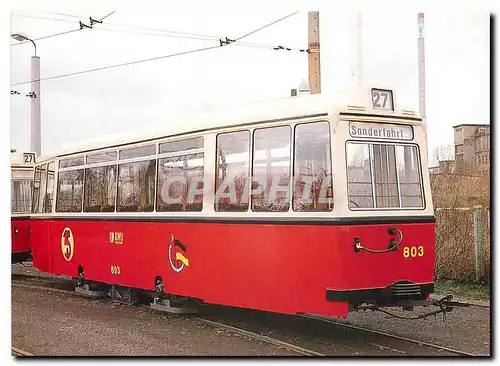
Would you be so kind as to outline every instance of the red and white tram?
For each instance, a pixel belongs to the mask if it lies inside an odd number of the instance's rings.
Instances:
[[[32,227],[33,266],[42,271],[78,277],[83,280],[137,289],[162,291],[167,295],[198,299],[204,302],[290,314],[309,313],[343,317],[363,303],[389,306],[427,299],[433,288],[433,273],[435,258],[435,222],[428,174],[425,130],[421,118],[414,112],[399,105],[396,92],[367,88],[344,93],[298,97],[169,123],[150,133],[132,134],[67,146],[59,155],[36,166]]]
[[[29,225],[30,219],[32,192],[34,173],[34,168],[36,157],[34,153],[27,153],[11,151],[11,250],[11,259],[12,263],[27,260],[30,256],[30,229]]]

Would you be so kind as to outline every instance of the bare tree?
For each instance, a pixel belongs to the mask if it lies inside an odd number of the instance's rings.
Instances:
[[[455,156],[454,145],[452,144],[449,144],[445,145],[441,145],[434,149],[433,156],[434,160],[438,163],[442,161],[445,161],[454,160]]]

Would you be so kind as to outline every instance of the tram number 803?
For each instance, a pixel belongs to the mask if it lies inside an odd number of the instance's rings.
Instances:
[[[110,268],[111,274],[115,275],[115,274],[119,275],[120,273],[120,266],[111,265]]]
[[[424,247],[422,246],[413,246],[409,247],[404,247],[403,252],[403,256],[404,258],[415,257],[423,257],[424,255]]]

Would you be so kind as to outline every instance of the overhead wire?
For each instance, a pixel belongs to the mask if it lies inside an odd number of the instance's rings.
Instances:
[[[151,28],[115,23],[110,23],[106,22],[105,25],[110,26],[158,32],[162,34],[155,33],[131,31],[120,29],[110,29],[102,26],[94,29],[99,31],[118,32],[155,36],[189,39],[207,41],[219,40],[221,38],[216,36],[197,33],[184,32],[165,29]],[[307,49],[296,48],[290,47],[256,43],[244,42],[238,42],[239,46],[244,46],[260,48],[265,48],[277,50],[298,51],[303,52]],[[46,17],[37,17],[29,15],[19,14],[15,14],[16,16],[25,17],[31,17],[39,19],[63,21],[64,22],[73,23],[75,21],[58,19]],[[56,34],[49,36],[39,38],[34,40],[44,39],[80,30],[80,29],[70,31]],[[274,25],[277,21],[278,22],[298,13],[296,12],[285,17],[273,22]],[[240,39],[256,32],[255,30],[239,38]],[[85,18],[72,15],[65,15],[77,18]],[[258,30],[263,29],[273,24],[269,24],[268,24]],[[52,13],[56,15],[61,13]],[[19,43],[12,45],[18,45]]]
[[[82,74],[104,70],[120,67],[136,64],[163,59],[200,52],[212,49],[219,48],[225,45],[234,44],[235,40],[231,40],[231,42],[224,43],[221,41],[219,45],[214,46],[195,49],[176,53],[167,55],[150,58],[111,65],[95,68],[59,75],[21,82],[10,84],[13,86],[21,85],[33,82],[41,81],[50,80]],[[298,11],[263,26],[256,30],[246,34],[236,39],[241,39],[279,22],[289,17],[298,13]]]
[[[86,28],[83,28],[79,27],[78,29],[74,29],[63,32],[58,33],[40,37],[36,38],[33,38],[32,41],[37,41],[50,38],[67,34],[80,31]],[[112,15],[115,11],[110,12],[110,13],[103,17],[98,20],[100,22]],[[17,46],[31,41],[23,41],[16,43],[10,45],[13,46]],[[35,17],[36,18],[46,19],[47,18]],[[29,16],[27,17],[31,17],[33,16]],[[54,20],[56,19],[52,19],[50,20]]]
[[[57,79],[60,78],[77,75],[114,68],[126,66],[156,60],[169,58],[182,55],[190,54],[222,47],[219,45],[186,51],[185,51],[172,54],[145,59],[127,62],[119,64],[110,65],[102,67],[94,68],[80,71],[64,74],[33,80],[22,82],[14,83],[10,85],[14,86],[21,85],[33,82]]]
[[[253,34],[266,28],[277,23],[286,19],[300,12],[298,11],[296,11],[288,15],[263,26],[257,29],[235,39],[238,41]]]

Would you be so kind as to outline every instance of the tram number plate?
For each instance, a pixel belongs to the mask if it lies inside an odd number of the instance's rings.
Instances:
[[[119,275],[120,273],[120,266],[112,265],[111,264],[110,269],[111,274],[115,275]]]
[[[26,164],[34,164],[35,162],[35,154],[33,153],[23,153],[23,162]]]
[[[393,110],[393,97],[392,92],[391,90],[373,89],[371,91],[373,107],[375,109]]]
[[[413,257],[413,258],[418,256],[419,257],[423,257],[424,255],[424,247],[422,246],[412,246],[410,247],[404,247],[403,252],[403,257],[406,258]]]

